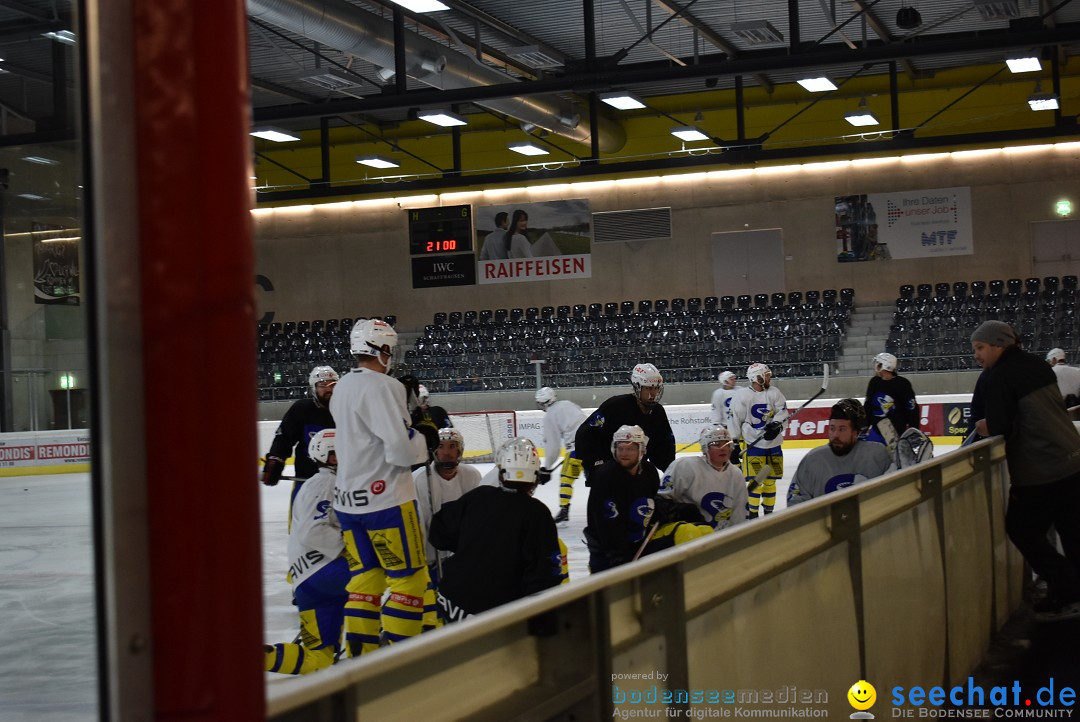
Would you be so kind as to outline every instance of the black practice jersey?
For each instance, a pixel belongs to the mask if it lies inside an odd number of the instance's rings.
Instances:
[[[912,386],[906,378],[897,375],[888,380],[876,376],[871,379],[868,385],[865,406],[871,424],[883,418],[888,418],[892,423],[898,435],[910,427],[918,428],[920,420],[919,412]]]
[[[594,568],[598,556],[607,557],[609,562],[603,568],[630,561],[646,535],[660,483],[658,470],[648,462],[642,462],[638,474],[632,474],[612,459],[596,469],[592,477],[587,509],[587,535],[590,539]]]
[[[319,404],[313,398],[306,398],[297,401],[287,410],[276,431],[268,456],[273,456],[283,459],[294,456],[295,473],[298,478],[305,479],[315,474],[318,468],[308,455],[308,445],[313,435],[322,429],[335,427],[335,423],[328,408]]]
[[[646,457],[656,469],[666,469],[675,458],[675,442],[673,433],[664,408],[658,404],[647,414],[642,412],[634,395],[626,394],[609,398],[581,424],[576,434],[575,449],[578,457],[582,459],[583,467],[589,474],[596,467],[612,459],[611,443],[615,433],[622,425],[635,425],[641,427],[649,439]]]

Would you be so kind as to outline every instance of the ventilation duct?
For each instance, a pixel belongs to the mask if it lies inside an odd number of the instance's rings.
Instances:
[[[272,24],[348,54],[354,55],[383,68],[394,68],[393,23],[341,0],[246,0],[249,17]],[[405,35],[406,72],[411,77],[436,88],[445,90],[506,83],[512,78],[494,69],[480,65],[464,55],[408,30]],[[590,127],[566,100],[552,94],[476,101],[476,104],[584,144],[590,144]],[[619,152],[625,144],[625,132],[619,124],[601,116],[598,121],[600,150],[609,153]]]
[[[660,208],[592,213],[593,239],[595,243],[614,243],[671,239],[671,207]]]

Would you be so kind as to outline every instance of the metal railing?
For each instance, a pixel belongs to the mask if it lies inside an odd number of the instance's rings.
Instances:
[[[850,714],[846,690],[860,678],[900,686],[948,684],[966,677],[987,650],[991,635],[1020,603],[1023,560],[1004,535],[1006,477],[1003,441],[998,437],[772,515],[491,611],[424,636],[303,678],[273,684],[269,691],[268,715],[275,720],[491,719],[608,719],[626,710],[663,709],[729,712],[736,705],[765,708],[791,696],[828,716]]]

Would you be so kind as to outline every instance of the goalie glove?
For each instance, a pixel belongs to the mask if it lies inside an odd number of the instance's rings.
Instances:
[[[284,469],[284,460],[277,457],[268,456],[263,467],[261,481],[265,486],[275,486],[279,481]]]
[[[763,437],[767,441],[772,441],[778,436],[779,436],[783,429],[783,423],[776,421],[770,421],[765,427]]]
[[[537,471],[537,479],[539,484],[546,484],[551,478],[552,474],[552,470],[542,467]]]

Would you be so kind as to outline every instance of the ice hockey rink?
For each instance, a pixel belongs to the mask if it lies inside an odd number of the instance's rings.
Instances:
[[[0,478],[0,577],[5,581],[0,589],[0,628],[4,652],[0,660],[0,719],[4,722],[85,720],[97,716],[97,669],[89,473]],[[260,487],[264,597],[251,605],[264,604],[266,642],[291,641],[297,633],[298,621],[285,578],[289,484],[284,481],[276,487]],[[570,584],[587,576],[587,554],[582,540],[588,491],[581,479],[577,480],[569,524],[558,531],[569,550]],[[782,513],[791,477],[808,448],[785,449],[785,475],[778,487],[777,510]],[[557,512],[558,483],[555,479],[537,490],[537,497]],[[206,639],[207,654],[228,654],[228,640]],[[290,677],[267,674],[269,684],[288,684]],[[937,445],[935,457],[957,447]],[[174,570],[177,584],[184,584],[183,570]],[[192,520],[192,534],[198,534],[198,520]],[[480,464],[481,472],[490,470],[491,464]]]

